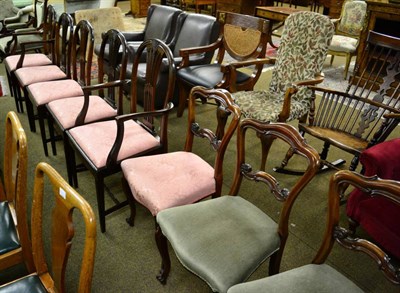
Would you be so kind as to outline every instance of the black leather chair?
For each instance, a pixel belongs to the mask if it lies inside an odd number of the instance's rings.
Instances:
[[[180,50],[186,48],[196,47],[209,45],[217,40],[220,30],[220,25],[216,18],[212,16],[202,14],[182,13],[178,17],[175,32],[171,41],[172,42],[166,43],[173,53],[175,65],[178,67],[182,60],[180,56]],[[168,80],[168,71],[161,69],[163,70],[159,77],[157,84],[156,93],[157,98],[155,106],[158,109],[162,108]],[[213,55],[213,51],[212,51],[190,56],[189,61],[190,65],[197,65],[208,64],[211,62]],[[137,96],[143,98],[146,64],[140,64],[138,69],[137,90]],[[179,93],[178,88],[176,85],[172,102],[177,106],[179,99]],[[128,44],[129,55],[129,59],[133,58],[136,49]],[[127,67],[127,76],[131,75],[132,62]],[[128,84],[126,91],[128,94],[130,91],[130,85]],[[140,105],[142,100],[138,100]],[[165,66],[165,69],[169,68]]]
[[[133,32],[123,32],[123,33],[128,44],[132,48],[132,52],[136,52],[137,49],[143,41],[150,39],[158,39],[168,44],[174,36],[178,15],[182,13],[180,9],[163,5],[158,5],[154,4],[154,5],[149,6],[147,15],[146,24],[143,31]],[[100,45],[95,46],[95,54],[99,56],[100,49]],[[143,55],[143,60],[146,60],[145,55]]]

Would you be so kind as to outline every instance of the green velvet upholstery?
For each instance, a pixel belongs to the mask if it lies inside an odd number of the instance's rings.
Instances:
[[[11,212],[8,205],[8,202],[0,202],[0,255],[4,254],[10,251],[17,249],[20,245],[17,233],[16,228],[13,221]]]
[[[279,249],[280,245],[280,238],[277,232],[277,224],[257,207],[241,197],[237,196],[223,196],[216,199],[209,200],[192,205],[167,209],[159,212],[157,218],[164,235],[168,238],[178,258],[187,269],[195,273],[209,284],[213,291],[226,292],[228,288],[247,279],[262,262]],[[230,245],[226,247],[226,239],[231,239]],[[216,259],[224,259],[224,262],[217,262]],[[183,237],[176,237],[178,235]]]
[[[228,290],[228,293],[249,293],[270,292],[301,293],[299,292],[309,293],[316,292],[320,293],[353,292],[364,292],[350,280],[328,265],[324,264],[319,265],[315,264],[310,264],[275,275],[261,279],[236,285],[232,287]]]

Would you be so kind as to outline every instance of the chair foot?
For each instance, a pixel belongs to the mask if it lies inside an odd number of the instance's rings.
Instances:
[[[165,271],[162,269],[160,269],[159,273],[156,277],[159,282],[163,285],[165,285],[167,280],[167,276],[165,276]]]
[[[132,217],[128,217],[127,219],[126,217],[126,221],[129,225],[129,226],[133,227],[134,225],[134,219]]]

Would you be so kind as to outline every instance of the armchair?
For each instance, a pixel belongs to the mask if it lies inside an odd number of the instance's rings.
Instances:
[[[305,120],[310,109],[312,97],[312,91],[307,88],[307,85],[317,84],[323,81],[323,77],[321,73],[324,62],[326,58],[328,48],[334,32],[334,28],[329,18],[318,13],[307,11],[293,13],[286,19],[285,24],[277,54],[277,58],[269,58],[270,62],[275,65],[268,91],[241,91],[233,94],[235,101],[240,107],[245,117],[257,119],[261,121],[280,122],[285,122],[297,119],[301,121]],[[262,139],[263,148],[263,152],[267,151],[270,141]],[[260,164],[265,165],[264,155]]]
[[[344,92],[318,87],[310,87],[313,92],[308,121],[300,121],[299,128],[301,132],[311,135],[324,142],[321,158],[328,167],[333,165],[326,161],[330,146],[332,145],[354,156],[349,166],[349,170],[355,170],[358,164],[360,153],[364,150],[386,139],[400,121],[398,117],[400,112],[400,93],[399,89],[400,75],[400,39],[370,31],[367,40],[367,45],[359,64],[363,64],[364,68],[362,73],[357,67],[349,82],[348,89]],[[286,166],[291,156],[290,151],[282,163],[282,169]],[[342,160],[336,162],[337,164],[346,162]]]
[[[104,181],[105,177],[118,173],[120,169],[120,162],[128,158],[167,152],[168,146],[168,116],[173,107],[171,101],[175,79],[175,67],[170,49],[162,41],[150,39],[142,43],[137,52],[133,66],[131,78],[132,85],[130,109],[130,114],[120,115],[111,120],[96,122],[74,127],[66,131],[69,143],[65,146],[68,176],[70,178],[76,178],[77,169],[75,154],[79,156],[84,165],[94,175],[101,232],[105,232],[106,227],[105,216],[126,205],[126,201],[119,202],[106,210],[105,201],[105,186]],[[137,112],[136,89],[137,70],[143,50],[146,51],[146,80],[143,112]],[[154,104],[156,99],[155,86],[161,66],[169,66],[169,81],[163,109],[155,111]]]
[[[260,75],[263,67],[263,63],[255,58],[265,57],[269,28],[269,21],[247,15],[224,12],[219,12],[217,18],[220,23],[222,33],[217,41],[207,46],[182,49],[180,53],[182,60],[177,72],[177,80],[179,87],[179,100],[178,117],[182,116],[191,87],[198,85],[208,88],[223,88],[235,93],[238,90],[252,90]],[[214,53],[218,49],[218,54],[214,63],[197,65],[190,62],[193,55],[206,54]],[[254,70],[249,74],[236,69],[251,65],[255,65]],[[225,53],[229,54],[234,60],[227,64],[223,64]]]
[[[400,227],[398,217],[400,210],[400,206],[392,201],[388,198],[380,196],[373,196],[361,188],[357,188],[348,195],[346,206],[347,215],[349,218],[351,231],[355,232],[357,227],[360,226],[389,254],[395,258],[400,260]],[[399,151],[400,143],[400,139],[393,139],[393,140],[382,142],[363,151],[360,156],[360,161],[363,167],[363,174],[369,177],[376,176],[382,179],[400,181],[400,156]]]
[[[70,186],[64,180],[59,173],[46,163],[42,162],[37,165],[35,173],[31,222],[32,245],[34,265],[34,272],[17,280],[5,284],[0,286],[0,292],[66,292],[66,281],[67,261],[73,246],[74,228],[74,221],[81,219],[84,223],[83,237],[84,241],[82,251],[73,251],[77,254],[81,253],[82,259],[80,268],[74,268],[80,270],[79,283],[76,287],[76,292],[91,292],[91,285],[93,273],[96,248],[96,220],[92,209],[86,200]],[[43,232],[51,228],[51,266],[47,264]],[[44,224],[42,219],[46,219],[46,215],[44,211],[50,210],[43,207],[51,199],[46,196],[48,190],[53,190],[54,207],[51,208],[51,222]],[[81,217],[75,217],[74,213],[80,211]],[[50,188],[45,188],[45,182],[49,182]]]
[[[319,170],[320,164],[318,153],[307,144],[295,128],[287,124],[281,123],[264,123],[251,119],[245,119],[240,122],[240,127],[237,132],[237,158],[232,187],[228,195],[192,204],[164,209],[158,213],[156,219],[159,226],[156,239],[162,259],[162,265],[158,279],[165,283],[170,270],[171,263],[169,258],[167,238],[173,248],[179,260],[187,269],[206,281],[214,292],[225,292],[232,286],[246,280],[265,260],[269,258],[269,275],[278,273],[288,234],[289,216],[293,205],[303,189]],[[249,142],[246,136],[249,132],[258,136],[271,136],[277,139],[282,143],[290,146],[305,159],[307,170],[305,174],[285,186],[281,186],[276,178],[267,172],[254,170],[247,160],[245,148],[252,148],[245,142]],[[274,196],[282,205],[276,221],[247,199],[247,195],[239,196],[238,194],[243,178],[254,182],[265,183],[258,190],[265,196]]]
[[[2,11],[0,14],[0,21],[1,25],[0,30],[0,35],[8,34],[17,29],[26,28],[33,24],[35,20],[34,18],[30,18],[30,14],[34,11],[34,7],[32,4],[24,7],[18,7],[14,6],[13,0],[5,0],[0,2],[0,6],[2,7]]]
[[[344,71],[344,80],[347,76],[350,62],[353,56],[356,56],[359,42],[360,35],[365,25],[365,18],[367,11],[367,2],[360,0],[346,0],[343,5],[340,18],[335,21],[335,32],[328,50],[328,54],[331,55],[331,66],[335,55],[340,56],[346,56],[346,61]]]
[[[20,263],[24,263],[28,272],[33,272],[34,268],[28,224],[27,197],[27,170],[28,160],[26,135],[17,115],[13,112],[8,112],[6,119],[5,127],[4,162],[4,167],[3,171],[4,177],[4,187],[0,186],[0,271]],[[0,177],[0,185],[2,181]]]
[[[191,13],[181,13],[178,17],[175,32],[172,39],[167,45],[171,49],[174,59],[175,65],[178,67],[182,60],[179,54],[181,49],[209,45],[217,40],[219,33],[219,23],[216,18],[211,16]],[[159,109],[163,107],[163,97],[166,93],[168,78],[167,70],[162,70],[162,71],[157,82],[156,89],[157,100],[155,102],[156,109]],[[214,52],[210,51],[204,53],[190,56],[189,63],[191,65],[210,64]],[[141,105],[144,101],[139,97],[143,97],[144,88],[145,64],[140,64],[138,69],[137,92],[138,101]],[[178,87],[175,85],[174,93],[172,101],[177,106],[179,102],[179,96]],[[131,65],[128,64],[127,71],[128,77],[131,73]],[[130,92],[130,85],[129,83],[126,92]],[[134,57],[134,52],[131,51],[129,55]],[[132,51],[132,46],[128,48]],[[194,35],[193,31],[197,31]]]
[[[324,237],[318,252],[311,264],[296,268],[276,275],[246,283],[235,285],[228,290],[228,293],[282,292],[365,292],[346,276],[342,274],[334,268],[324,263],[327,259],[335,243],[354,252],[360,252],[364,253],[373,259],[378,267],[389,281],[399,286],[400,280],[399,272],[400,268],[396,260],[392,259],[379,244],[370,241],[366,239],[353,237],[352,232],[340,225],[339,221],[340,211],[340,201],[342,194],[349,184],[362,190],[371,196],[392,202],[398,209],[400,206],[400,187],[399,182],[388,180],[383,180],[376,177],[368,178],[358,174],[347,170],[343,170],[338,172],[331,177],[330,183],[328,209],[328,218]],[[351,260],[347,261],[350,265]]]

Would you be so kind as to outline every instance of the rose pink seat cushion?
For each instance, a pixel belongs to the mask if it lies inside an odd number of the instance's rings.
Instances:
[[[63,99],[56,100],[51,102],[47,105],[51,112],[53,117],[58,120],[58,121],[64,129],[68,129],[74,126],[77,118],[83,106],[84,100],[83,95],[78,97],[74,97]],[[89,106],[87,114],[84,121],[84,124],[108,118],[115,117],[117,114],[117,110],[107,103],[105,100],[98,96],[92,96],[92,94],[89,98]]]
[[[128,159],[120,163],[125,177],[136,200],[149,209],[153,216],[156,216],[158,212],[167,208],[194,203],[215,192],[215,187],[214,170],[212,166],[195,154],[183,151],[164,154]]]
[[[54,80],[66,78],[66,74],[56,65],[50,65],[46,66],[36,66],[20,68],[15,71],[15,74],[18,79],[20,85],[24,87],[29,85],[35,83]]]
[[[107,158],[115,141],[117,133],[117,124],[115,120],[105,121],[88,124],[76,127],[69,130],[70,134],[82,149],[92,163],[98,168],[105,167]],[[123,143],[119,152],[117,160],[121,160],[141,153],[152,148],[159,146],[159,141],[134,121],[128,121],[125,123]]]
[[[37,106],[43,105],[48,103],[52,101],[66,98],[79,96],[83,96],[83,92],[82,88],[80,84],[74,80],[70,79],[65,79],[61,80],[56,80],[41,82],[30,84],[27,88],[33,104]]]
[[[45,55],[41,53],[33,53],[31,54],[26,54],[23,61],[22,67],[43,66],[52,64],[52,61]],[[16,70],[17,64],[20,58],[20,55],[12,55],[5,58],[4,63],[7,71],[10,72]]]

